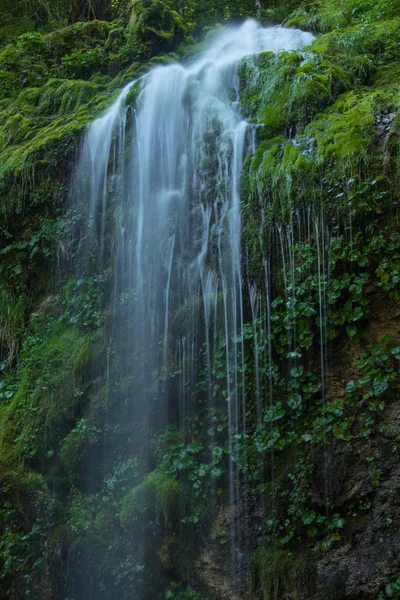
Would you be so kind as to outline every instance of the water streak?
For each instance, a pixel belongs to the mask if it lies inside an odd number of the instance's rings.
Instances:
[[[107,113],[91,125],[83,147],[78,176],[80,201],[90,199],[88,226],[84,236],[86,254],[97,251],[100,268],[107,262],[107,222],[114,220],[114,242],[108,250],[113,264],[115,307],[124,307],[123,317],[131,339],[122,341],[126,360],[130,360],[135,383],[135,399],[131,417],[137,421],[143,443],[172,420],[182,425],[191,414],[200,370],[199,351],[203,348],[208,414],[217,419],[216,395],[224,396],[228,423],[229,469],[229,502],[235,506],[242,483],[237,465],[240,433],[246,434],[246,404],[244,346],[243,337],[246,287],[242,281],[241,196],[241,171],[245,154],[255,148],[254,129],[241,117],[238,66],[242,59],[266,51],[297,50],[314,40],[311,34],[279,27],[262,29],[255,21],[247,21],[240,27],[226,29],[216,37],[206,52],[192,64],[157,67],[144,77],[133,114],[127,113],[126,100],[134,83],[127,86]],[[241,549],[242,518],[237,515],[231,520],[230,543],[233,570]],[[263,354],[256,351],[256,386],[258,413],[261,419],[261,365],[271,366],[271,346]],[[250,293],[256,347],[263,308],[258,290],[251,286]],[[269,291],[270,267],[266,263],[268,332],[270,338],[270,300]],[[280,228],[277,233],[284,256],[286,246],[293,244]],[[170,376],[173,371],[178,371],[177,379]]]

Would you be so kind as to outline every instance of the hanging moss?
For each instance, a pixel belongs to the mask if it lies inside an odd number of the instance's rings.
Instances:
[[[160,513],[163,517],[166,526],[174,518],[174,514],[178,507],[181,489],[179,482],[161,469],[149,473],[144,482],[130,491],[123,500],[120,513],[120,520],[122,525],[127,529],[134,520],[141,519],[145,513],[149,519],[154,511]]]
[[[84,460],[88,446],[96,445],[99,441],[99,436],[100,432],[93,423],[90,422],[88,418],[81,418],[64,440],[60,449],[60,460],[63,467],[70,477],[71,481],[77,481],[80,476],[81,466]]]
[[[13,73],[4,70],[0,70],[0,101],[4,98],[9,97],[14,95],[19,86],[18,80]]]
[[[281,598],[289,598],[296,600],[306,597],[312,597],[315,592],[316,582],[316,566],[311,557],[304,554],[297,555],[291,552],[287,552],[273,548],[271,549],[260,548],[254,553],[250,568],[251,572],[250,595],[251,600],[277,600]]]
[[[79,108],[88,103],[101,91],[101,86],[81,80],[76,81],[62,80],[50,80],[44,87],[40,93],[39,112],[45,114],[54,114],[63,115],[69,113],[75,113]]]

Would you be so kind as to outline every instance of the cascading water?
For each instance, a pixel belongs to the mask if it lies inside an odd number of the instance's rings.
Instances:
[[[311,34],[279,27],[263,29],[255,21],[248,21],[240,27],[223,30],[198,60],[188,65],[175,64],[155,68],[139,82],[128,84],[109,111],[90,126],[83,145],[75,188],[78,201],[88,203],[87,222],[82,231],[82,270],[88,260],[97,261],[100,273],[107,262],[112,264],[114,307],[118,322],[115,345],[134,382],[135,396],[129,411],[135,428],[132,437],[132,455],[139,452],[145,461],[152,432],[163,430],[168,423],[184,425],[187,418],[193,416],[199,397],[206,406],[210,430],[214,431],[215,420],[227,420],[229,504],[235,506],[241,483],[237,461],[246,462],[245,451],[239,450],[239,436],[246,433],[246,399],[243,337],[245,305],[249,289],[256,344],[263,317],[270,324],[269,267],[266,261],[267,302],[264,307],[257,288],[243,283],[240,196],[242,163],[253,142],[252,129],[240,114],[238,65],[242,59],[262,52],[300,49],[314,40]],[[240,561],[242,531],[247,519],[236,514],[230,520],[230,551],[232,568]],[[261,367],[270,364],[269,358],[256,355],[257,410],[261,413]],[[133,113],[125,105],[129,92],[140,90]],[[226,407],[226,417],[221,412],[221,398]],[[282,244],[290,244],[279,231]],[[199,386],[200,370],[203,387]]]

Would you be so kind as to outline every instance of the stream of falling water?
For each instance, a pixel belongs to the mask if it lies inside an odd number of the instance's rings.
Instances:
[[[131,367],[136,389],[132,415],[144,444],[152,431],[162,429],[169,422],[183,423],[193,412],[201,352],[204,359],[208,415],[214,415],[216,393],[222,393],[226,402],[227,442],[229,449],[229,502],[235,505],[241,482],[236,464],[238,434],[246,430],[246,398],[243,341],[244,295],[250,293],[256,342],[263,311],[270,320],[269,266],[266,262],[267,302],[263,305],[259,290],[242,282],[240,188],[242,163],[246,153],[254,149],[252,130],[240,114],[238,64],[242,59],[265,51],[298,50],[314,40],[311,34],[279,27],[262,29],[255,21],[247,21],[242,26],[223,30],[195,62],[187,65],[175,64],[155,68],[139,82],[129,84],[106,114],[91,124],[83,145],[77,179],[77,195],[91,200],[86,230],[82,243],[84,252],[88,253],[95,237],[99,268],[103,268],[108,231],[114,231],[112,246],[115,306],[125,298],[125,318],[134,323],[130,340],[120,339],[128,356],[133,357]],[[241,553],[239,531],[245,526],[237,516],[231,519],[230,543],[232,558]],[[260,410],[261,386],[260,363],[268,365],[268,357],[257,357],[255,374],[258,412]],[[132,87],[140,85],[135,111],[129,113],[125,102]],[[170,382],[171,365],[179,372],[178,390]],[[280,230],[277,235],[283,246],[291,243]],[[223,392],[215,392],[216,380]],[[220,347],[224,348],[223,357],[217,353]]]

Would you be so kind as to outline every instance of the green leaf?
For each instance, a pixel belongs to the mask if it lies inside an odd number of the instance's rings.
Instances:
[[[288,400],[288,404],[293,410],[297,410],[301,408],[302,404],[302,396],[298,394],[291,396]]]
[[[296,378],[301,377],[301,376],[304,372],[304,367],[300,366],[298,367],[293,367],[290,372],[292,376],[292,377]]]
[[[354,338],[357,334],[358,332],[358,328],[355,326],[347,326],[346,329],[346,331],[348,335],[350,338]]]
[[[346,388],[346,393],[352,393],[356,390],[358,386],[355,382],[354,380],[351,380],[347,383]]]
[[[301,517],[304,524],[307,525],[311,524],[315,519],[316,515],[315,511],[312,510],[303,512]]]

